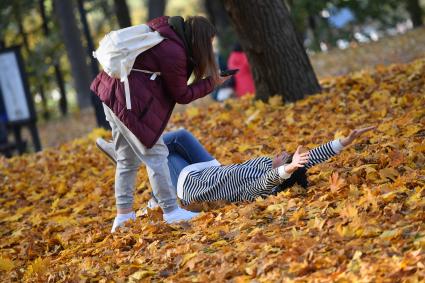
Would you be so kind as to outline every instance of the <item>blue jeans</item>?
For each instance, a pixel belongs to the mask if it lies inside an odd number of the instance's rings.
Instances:
[[[176,190],[177,186],[177,183],[179,175],[183,168],[191,164],[210,161],[215,159],[190,132],[185,129],[169,132],[163,135],[164,142],[168,148],[169,152],[168,159],[168,166],[170,171],[171,179],[173,185]]]

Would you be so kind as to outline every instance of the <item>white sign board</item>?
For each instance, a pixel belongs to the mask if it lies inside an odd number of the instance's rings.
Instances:
[[[0,54],[0,85],[1,91],[3,95],[4,104],[9,122],[12,122],[29,119],[30,118],[30,114],[26,97],[24,86],[15,52],[11,51]]]

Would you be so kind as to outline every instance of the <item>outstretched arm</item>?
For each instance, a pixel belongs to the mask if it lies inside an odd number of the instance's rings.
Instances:
[[[282,164],[289,159],[289,155],[285,154],[276,157],[272,164],[272,169],[250,184],[246,190],[245,193],[244,199],[248,200],[252,200],[259,196],[269,195],[277,185],[279,185],[284,179],[288,179],[297,169],[302,167],[309,168],[317,164],[325,161],[331,157],[339,153],[344,147],[349,145],[358,137],[364,133],[376,128],[373,126],[354,130],[346,137],[326,143],[309,151],[306,151],[299,145],[296,151],[293,155],[290,164]]]
[[[308,161],[304,163],[302,167],[310,168],[315,165],[325,161],[339,153],[342,149],[352,143],[355,139],[363,134],[376,128],[374,125],[370,127],[362,128],[353,130],[348,136],[340,139],[329,142],[311,150]],[[281,155],[276,155],[274,159],[272,164],[273,168],[277,168],[280,166],[284,165],[294,157],[285,151]],[[287,165],[287,172],[291,173],[297,169]]]
[[[248,188],[246,189],[244,199],[248,200],[252,200],[259,196],[270,195],[274,188],[278,185],[284,181],[282,180],[289,178],[294,171],[299,168],[304,166],[304,164],[308,161],[309,157],[309,151],[303,152],[302,146],[299,146],[296,151],[292,158],[291,163],[274,168],[266,173],[256,180],[249,184]]]
[[[374,125],[370,127],[362,128],[353,130],[348,136],[340,139],[329,142],[311,150],[310,151],[310,157],[308,161],[304,166],[308,169],[315,165],[323,162],[336,155],[340,153],[342,149],[350,144],[357,138],[363,134],[376,128]]]
[[[347,137],[339,139],[341,143],[344,147],[350,144],[357,138],[363,134],[369,131],[376,129],[376,126],[372,126],[364,128],[356,129],[350,132],[350,133]]]

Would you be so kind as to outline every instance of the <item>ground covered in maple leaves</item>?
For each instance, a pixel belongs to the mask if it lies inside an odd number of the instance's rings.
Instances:
[[[378,125],[378,129],[358,141],[336,158],[309,171],[310,188],[306,191],[295,187],[277,195],[251,203],[201,205],[206,211],[188,224],[168,225],[160,221],[158,211],[152,211],[113,235],[109,233],[115,212],[113,195],[114,167],[94,147],[94,140],[98,135],[109,136],[99,129],[86,137],[40,153],[0,160],[0,281],[79,281],[138,281],[251,282],[291,281],[386,282],[419,282],[425,280],[424,252],[425,242],[425,140],[425,59],[408,64],[380,67],[372,73],[362,72],[322,81],[323,92],[293,104],[282,105],[276,97],[266,104],[248,99],[213,105],[206,109],[191,108],[173,118],[170,129],[184,126],[198,137],[210,152],[223,163],[234,163],[261,155],[271,155],[284,148],[292,152],[299,143],[311,147],[339,136],[358,126]],[[144,168],[141,168],[135,194],[137,207],[142,208],[149,197],[149,186]]]

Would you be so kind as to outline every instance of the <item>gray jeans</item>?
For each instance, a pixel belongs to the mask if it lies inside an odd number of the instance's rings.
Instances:
[[[177,208],[176,193],[172,186],[167,157],[169,153],[167,147],[164,143],[162,136],[152,148],[145,147],[140,141],[116,116],[106,105],[103,105],[106,118],[111,126],[116,155],[117,162],[115,178],[115,190],[116,206],[121,209],[132,208],[134,199],[133,193],[137,172],[142,162],[146,165],[149,179],[152,188],[153,194],[164,213],[170,212]]]

